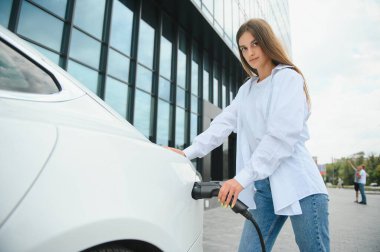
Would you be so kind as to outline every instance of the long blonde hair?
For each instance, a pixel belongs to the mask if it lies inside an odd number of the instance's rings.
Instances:
[[[241,25],[236,35],[236,42],[239,46],[239,40],[243,33],[248,32],[253,36],[262,50],[272,61],[274,65],[284,64],[290,66],[305,79],[301,71],[292,63],[284,49],[270,26],[266,21],[262,19],[255,18],[249,20]],[[239,49],[239,53],[242,65],[246,73],[250,76],[258,76],[257,70],[251,67],[246,61],[243,56],[241,51]],[[310,110],[311,103],[307,85],[305,80],[304,82],[304,90],[306,98]]]

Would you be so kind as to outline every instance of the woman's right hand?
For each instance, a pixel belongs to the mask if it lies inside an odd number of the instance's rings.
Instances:
[[[165,148],[177,153],[185,157],[187,156],[185,154],[182,150],[170,147],[168,147],[166,146]]]

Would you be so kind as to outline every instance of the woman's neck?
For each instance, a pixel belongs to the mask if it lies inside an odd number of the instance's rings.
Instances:
[[[268,77],[271,73],[273,69],[275,66],[271,61],[261,67],[257,69],[258,73],[258,78],[259,76],[258,82],[262,81],[263,80]]]

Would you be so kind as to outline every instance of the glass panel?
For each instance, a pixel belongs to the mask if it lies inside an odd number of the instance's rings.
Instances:
[[[156,143],[158,144],[167,146],[168,145],[169,137],[170,109],[170,104],[159,99],[158,102],[158,112],[157,112],[159,116],[157,118],[157,139]]]
[[[218,80],[214,78],[213,83],[213,104],[217,106],[218,106]]]
[[[176,109],[176,118],[175,137],[175,147],[180,149],[184,149],[185,137],[185,110],[177,106]]]
[[[161,38],[160,65],[160,74],[165,77],[169,79],[171,79],[171,70],[172,50],[172,44],[166,38],[162,36]]]
[[[177,87],[176,92],[177,97],[176,101],[177,105],[178,105],[184,108],[185,106],[185,90],[181,89],[182,88]]]
[[[70,60],[69,60],[68,64],[67,71],[72,75],[79,81],[93,92],[96,94],[97,92],[98,74],[99,73],[89,68]]]
[[[118,1],[114,1],[113,11],[112,16],[112,21],[110,37],[110,45],[130,56],[131,44],[132,33],[133,17],[133,12],[128,8]]]
[[[73,28],[70,49],[69,56],[74,58],[95,68],[98,69],[100,56],[101,44],[83,33]]]
[[[25,58],[17,52],[12,49],[6,45],[2,42],[0,42],[0,89],[20,92],[42,94],[50,94],[59,92],[59,89],[54,81],[45,71],[41,69],[32,62]]]
[[[197,135],[198,120],[198,116],[195,114],[191,113],[190,117],[191,123],[190,141],[192,143],[194,139]]]
[[[170,101],[170,97],[171,83],[167,80],[161,77],[159,79],[159,88],[158,92],[159,97],[168,101]]]
[[[185,88],[186,84],[186,55],[180,50],[178,50],[178,58],[177,75],[177,84],[182,87]]]
[[[121,82],[109,77],[108,76],[106,80],[105,91],[105,98],[104,100],[113,108],[123,117],[125,118],[126,116],[127,103],[128,85],[122,82]]]
[[[193,95],[191,95],[191,111],[195,113],[198,113],[198,97]]]
[[[148,94],[139,90],[136,90],[135,102],[134,115],[134,126],[143,134],[147,137],[149,137],[150,129],[150,114],[151,100],[151,96]]]
[[[129,59],[121,54],[111,49],[109,50],[108,63],[108,74],[125,81],[128,82],[129,72]]]
[[[33,43],[26,41],[27,43],[36,49],[42,54],[47,57],[47,58],[53,62],[58,65],[59,63],[59,55],[49,50],[43,48]]]
[[[209,74],[208,72],[204,70],[203,73],[203,99],[208,101],[209,99]]]
[[[198,95],[198,64],[193,61],[192,62],[192,69],[191,88],[191,92],[196,95]]]
[[[225,31],[229,39],[234,38],[232,31],[232,0],[227,0],[225,2],[224,15],[225,21],[224,19],[225,24],[224,22]]]
[[[139,65],[138,64],[137,71],[136,82],[136,86],[150,93],[152,88],[152,72],[149,70]]]
[[[67,0],[33,0],[33,2],[35,2],[44,7],[50,11],[63,18],[65,17],[66,10]]]
[[[213,0],[202,0],[202,1],[204,5],[209,11],[212,15],[213,14],[213,10],[214,6]]]
[[[224,85],[222,85],[222,107],[223,109],[226,105],[226,86]]]
[[[4,26],[4,27],[8,27],[9,20],[12,4],[13,1],[11,0],[1,0],[0,3],[0,24]]]
[[[75,2],[74,25],[76,25],[92,35],[100,39],[102,35],[105,4],[105,0],[81,0]]]
[[[223,9],[223,1],[215,1],[215,18],[218,23],[222,28],[223,26],[224,22],[223,19],[223,15],[224,17],[223,12],[224,14]]]
[[[47,13],[42,11],[36,7],[27,2],[23,2],[20,15],[19,24],[17,30],[18,33],[33,40],[49,47],[57,51],[60,51],[63,29],[63,22],[58,19]]]
[[[152,69],[153,67],[154,42],[154,36],[155,30],[143,20],[140,21],[139,42],[138,59],[140,63],[142,63],[146,66]]]

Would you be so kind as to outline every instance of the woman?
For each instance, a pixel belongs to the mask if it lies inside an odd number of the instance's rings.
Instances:
[[[310,113],[310,99],[302,73],[289,59],[268,23],[261,19],[251,19],[242,25],[237,33],[236,38],[243,67],[251,78],[241,86],[234,100],[213,121],[207,130],[195,138],[194,143],[183,151],[171,148],[173,150],[191,159],[204,156],[212,150],[224,142],[225,138],[233,131],[237,133],[237,149],[236,176],[224,183],[219,192],[218,199],[224,207],[228,206],[233,196],[232,207],[238,197],[248,205],[262,232],[265,242],[267,251],[270,251],[286,219],[290,217],[298,247],[302,251],[329,251],[328,210],[328,194],[320,173],[304,144],[309,137],[306,122]],[[239,251],[261,251],[259,239],[253,225],[246,220],[240,242]]]

